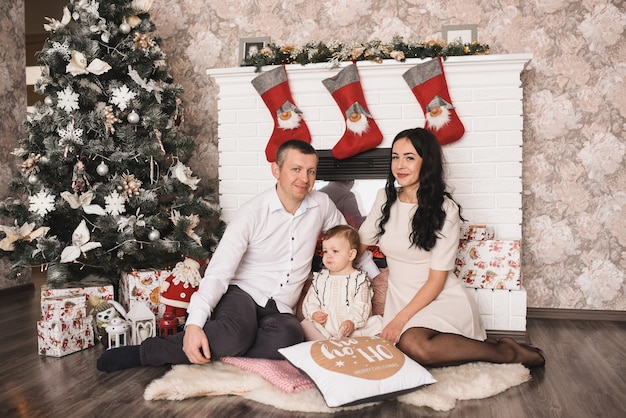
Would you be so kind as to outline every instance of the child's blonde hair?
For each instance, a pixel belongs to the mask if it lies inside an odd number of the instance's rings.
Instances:
[[[343,237],[348,240],[351,249],[356,249],[357,253],[356,254],[355,260],[359,258],[360,252],[360,238],[358,232],[354,228],[349,225],[338,225],[327,230],[323,235],[324,240],[337,236]]]

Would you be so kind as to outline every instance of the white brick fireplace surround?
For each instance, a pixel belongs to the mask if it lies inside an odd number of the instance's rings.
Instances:
[[[521,240],[522,204],[522,167],[523,91],[519,75],[531,58],[532,54],[449,57],[444,63],[444,70],[453,103],[466,131],[462,139],[444,147],[448,184],[455,197],[463,207],[463,215],[470,223],[494,225],[496,239]],[[240,205],[275,183],[265,156],[265,147],[273,129],[273,118],[250,81],[258,75],[252,67],[211,69],[206,72],[218,84],[219,190],[223,218],[227,223]],[[424,60],[410,59],[403,63],[387,60],[380,64],[368,61],[356,63],[368,108],[384,136],[379,148],[389,148],[394,137],[401,130],[424,125],[424,116],[419,104],[401,74]],[[297,64],[287,65],[286,70],[292,95],[310,130],[313,146],[319,150],[332,149],[345,130],[345,122],[338,106],[321,81],[339,72],[323,63],[303,66]],[[489,331],[526,331],[526,291],[516,290],[474,289],[484,324]]]

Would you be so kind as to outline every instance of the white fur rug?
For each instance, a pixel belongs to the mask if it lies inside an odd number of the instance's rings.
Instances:
[[[322,413],[343,410],[355,410],[374,405],[371,403],[348,407],[332,408],[327,407],[321,394],[316,388],[294,393],[286,393],[255,373],[249,372],[232,365],[220,362],[214,362],[206,365],[176,365],[162,377],[150,383],[145,390],[144,395],[145,400],[180,400],[193,397],[233,394],[287,411],[312,412]],[[459,366],[429,369],[437,383],[397,397],[398,401],[417,406],[425,406],[438,411],[447,411],[453,409],[457,400],[478,399],[489,397],[528,381],[531,377],[528,369],[520,364],[471,363]]]

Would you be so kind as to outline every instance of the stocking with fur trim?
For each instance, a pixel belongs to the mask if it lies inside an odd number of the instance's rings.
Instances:
[[[298,139],[310,143],[311,137],[307,126],[305,122],[302,118],[300,109],[296,106],[291,94],[286,72],[284,66],[280,66],[258,76],[251,81],[254,87],[260,95],[270,112],[274,121],[274,128],[265,150],[266,157],[268,162],[274,162],[276,158],[276,153],[279,146],[288,140],[293,139]]]
[[[382,142],[383,136],[367,107],[356,65],[350,64],[333,77],[321,81],[331,94],[342,112],[346,123],[346,129],[342,137],[330,152],[337,159],[345,159],[376,147]]]
[[[423,109],[426,119],[425,128],[433,133],[440,144],[447,144],[460,140],[465,131],[464,127],[455,110],[449,94],[441,57],[437,57],[425,63],[417,65],[404,73],[403,77],[409,86]]]

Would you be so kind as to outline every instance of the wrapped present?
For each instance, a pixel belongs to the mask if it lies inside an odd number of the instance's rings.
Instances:
[[[492,226],[472,224],[468,225],[464,224],[461,228],[461,240],[490,240],[494,238],[495,234],[494,229]]]
[[[76,319],[85,318],[87,315],[87,304],[84,296],[78,295],[79,296],[59,297],[47,297],[41,299],[41,320],[50,322],[57,321],[69,321]]]
[[[114,292],[113,285],[107,280],[94,276],[90,276],[80,281],[74,282],[69,282],[58,288],[51,287],[47,285],[43,285],[41,288],[41,300],[49,298],[63,298],[79,296],[84,296],[86,303],[91,296],[96,297],[101,299],[112,300],[114,299]]]
[[[520,269],[521,265],[520,258],[520,241],[490,240],[460,240],[455,270],[455,274],[464,281],[467,287],[478,288],[503,289],[516,290],[520,289]]]
[[[91,317],[64,321],[47,321],[41,320],[37,322],[38,346],[38,353],[45,356],[60,357],[94,346],[94,342],[93,321]]]
[[[122,306],[128,311],[132,308],[137,301],[145,303],[155,315],[161,316],[166,307],[160,303],[160,288],[167,277],[171,275],[171,270],[139,270],[122,274],[119,286],[119,300]]]

